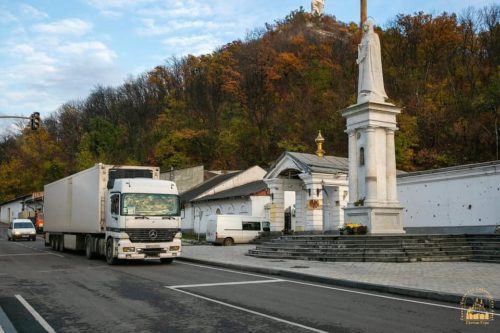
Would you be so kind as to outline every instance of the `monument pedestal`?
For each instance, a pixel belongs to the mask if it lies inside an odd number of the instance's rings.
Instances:
[[[367,226],[369,234],[405,234],[403,227],[402,215],[403,207],[393,207],[382,205],[378,206],[374,204],[369,206],[361,206],[345,207],[344,209],[345,223],[356,223]]]

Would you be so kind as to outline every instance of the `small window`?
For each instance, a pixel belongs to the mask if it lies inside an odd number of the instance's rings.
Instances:
[[[115,215],[119,215],[119,206],[120,198],[119,194],[115,194],[111,195],[111,214]]]
[[[270,232],[270,222],[266,221],[267,222],[263,222],[262,225],[262,230],[265,232]]]
[[[242,222],[242,230],[259,231],[261,230],[261,223],[259,222]]]
[[[221,215],[221,212],[220,208],[217,208],[216,213],[216,215]]]
[[[364,166],[365,164],[364,148],[362,146],[360,149],[359,164],[360,166]]]

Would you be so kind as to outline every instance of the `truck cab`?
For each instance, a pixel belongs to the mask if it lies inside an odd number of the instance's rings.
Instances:
[[[164,180],[157,180],[142,178],[132,178],[130,179],[116,179],[108,192],[106,215],[106,231],[107,239],[113,239],[114,251],[117,259],[142,259],[157,258],[163,261],[167,262],[178,256],[181,250],[180,217],[180,201],[175,183]],[[106,253],[110,252],[106,248]]]

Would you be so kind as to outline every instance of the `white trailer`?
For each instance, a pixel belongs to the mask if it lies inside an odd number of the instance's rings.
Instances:
[[[84,250],[87,258],[91,259],[99,255],[104,255],[108,264],[115,264],[121,259],[159,259],[165,263],[170,263],[181,254],[180,205],[177,188],[174,182],[159,179],[159,167],[120,166],[97,164],[91,168],[46,185],[44,189],[45,244],[56,250]]]

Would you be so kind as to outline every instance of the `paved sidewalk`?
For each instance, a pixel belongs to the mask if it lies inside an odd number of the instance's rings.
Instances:
[[[236,268],[251,271],[331,284],[392,293],[452,302],[459,302],[462,296],[469,290],[476,288],[485,288],[495,300],[497,309],[500,304],[500,264],[468,262],[426,262],[404,263],[354,262],[324,262],[297,260],[264,259],[246,256],[248,250],[256,245],[241,245],[228,247],[207,245],[187,245],[183,246],[182,258],[186,260],[231,268]]]

